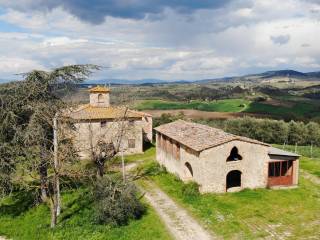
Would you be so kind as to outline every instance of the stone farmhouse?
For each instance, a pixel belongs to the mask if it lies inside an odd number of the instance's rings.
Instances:
[[[73,141],[75,146],[78,151],[79,155],[82,159],[89,158],[99,142],[118,144],[120,150],[125,154],[142,153],[143,151],[143,144],[147,141],[152,141],[152,116],[145,113],[131,110],[123,106],[110,106],[110,89],[106,87],[98,86],[89,90],[90,94],[90,103],[78,107],[67,114],[72,120],[74,123]]]
[[[184,181],[194,181],[198,183],[200,187],[200,192],[215,192],[220,193],[232,191],[238,191],[245,188],[261,188],[281,186],[294,186],[298,184],[299,155],[274,148],[267,144],[259,141],[227,133],[219,129],[212,128],[204,125],[179,120],[156,128],[156,159],[161,165],[165,166],[168,171],[175,174]]]

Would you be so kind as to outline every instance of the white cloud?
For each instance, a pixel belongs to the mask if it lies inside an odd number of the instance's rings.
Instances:
[[[46,47],[55,47],[59,46],[72,45],[72,46],[77,45],[79,44],[88,42],[88,40],[86,39],[71,39],[68,37],[57,37],[53,38],[49,38],[44,40],[42,44]]]
[[[44,70],[46,68],[39,63],[33,60],[29,59],[25,59],[16,57],[17,58],[11,57],[0,57],[0,72],[3,73],[14,73],[19,74],[27,72],[33,69],[40,69]]]
[[[161,18],[155,19],[146,18],[140,20],[106,17],[106,21],[99,25],[92,25],[82,21],[66,12],[61,8],[57,8],[50,12],[24,13],[8,9],[0,18],[1,20],[24,28],[25,33],[11,33],[0,30],[0,45],[6,47],[0,48],[0,55],[6,56],[10,59],[20,59],[19,64],[12,68],[10,73],[22,72],[37,66],[51,68],[62,65],[80,63],[93,63],[111,67],[107,70],[100,73],[95,77],[133,78],[197,79],[202,78],[208,78],[252,72],[270,68],[296,68],[300,70],[315,70],[319,66],[320,46],[318,42],[320,38],[320,26],[319,15],[315,12],[320,6],[311,1],[295,0],[280,1],[276,0],[237,0],[223,9],[205,10],[198,10],[187,16],[168,9],[163,12]],[[0,75],[7,75],[9,70],[1,69]],[[20,60],[29,59],[24,62]]]

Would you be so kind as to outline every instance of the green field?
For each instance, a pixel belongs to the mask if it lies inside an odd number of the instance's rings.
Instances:
[[[298,117],[314,117],[319,116],[319,106],[311,103],[307,103],[301,102],[294,103],[292,107],[286,106],[277,106],[271,105],[261,102],[251,102],[248,106],[248,108],[244,111],[252,113],[260,113],[272,115],[277,116]]]
[[[311,117],[309,118],[320,116],[320,104],[312,101],[305,102],[301,101],[294,102],[290,102],[290,104],[285,104],[277,106],[270,104],[267,102],[258,102],[242,99],[226,99],[222,100],[218,100],[209,102],[202,101],[180,102],[176,101],[154,100],[143,100],[136,103],[134,107],[139,110],[170,110],[189,109],[193,109],[202,111],[215,112],[244,112],[253,113],[264,114],[281,117],[294,117],[298,118]]]
[[[307,157],[311,158],[311,157],[320,159],[320,147],[314,147],[314,145],[311,149],[311,146],[299,146],[295,147],[294,145],[285,145],[285,146],[277,144],[273,144],[275,147],[286,150],[287,151],[295,152],[299,154],[305,156],[303,157]],[[311,155],[312,153],[312,157]]]
[[[192,109],[204,111],[227,112],[239,112],[244,111],[250,102],[246,100],[242,99],[227,99],[225,100],[220,100],[208,102],[199,101],[183,102],[177,102],[158,100],[147,100],[139,102],[135,107],[139,110],[153,109],[158,110],[164,110],[187,109]]]
[[[76,240],[81,239],[104,240],[130,240],[134,239],[138,240],[142,239],[147,240],[152,236],[152,239],[172,239],[165,228],[161,221],[152,208],[148,208],[147,213],[141,219],[132,221],[126,226],[116,227],[112,227],[105,225],[95,224],[92,218],[92,205],[88,200],[86,191],[82,188],[77,190],[73,190],[63,194],[63,206],[65,206],[59,219],[57,227],[53,230],[50,229],[50,211],[47,206],[43,204],[36,206],[30,206],[32,199],[28,197],[28,194],[15,194],[0,201],[0,236],[6,236],[12,239],[30,240],[39,239],[47,240],[52,239]]]

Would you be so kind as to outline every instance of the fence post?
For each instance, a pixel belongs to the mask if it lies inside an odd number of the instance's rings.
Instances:
[[[297,143],[295,143],[295,153],[297,153]]]
[[[311,160],[313,157],[313,144],[311,143],[310,150]]]

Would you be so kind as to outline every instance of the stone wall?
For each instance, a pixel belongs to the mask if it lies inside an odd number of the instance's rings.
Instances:
[[[196,170],[201,171],[196,180],[200,185],[200,190],[203,192],[226,192],[226,177],[229,172],[233,170],[237,170],[241,172],[241,188],[238,190],[245,188],[262,188],[267,186],[268,170],[268,164],[269,158],[268,151],[269,147],[261,145],[249,143],[241,141],[233,141],[201,152],[200,157],[201,167]],[[238,148],[238,153],[242,156],[242,160],[234,161],[226,161],[233,147]]]
[[[153,142],[153,128],[152,123],[153,125],[152,116],[146,116],[142,118],[143,124],[143,131],[146,139],[144,139],[150,141],[148,142]]]
[[[90,105],[96,107],[109,107],[110,105],[110,94],[108,93],[90,93]]]
[[[200,186],[200,192],[226,192],[226,177],[229,172],[233,170],[237,170],[241,171],[241,186],[238,190],[245,188],[262,188],[267,186],[268,170],[268,163],[269,159],[268,152],[269,147],[261,145],[249,143],[241,141],[233,141],[198,153],[182,145],[180,147],[180,158],[178,159],[167,153],[164,148],[160,146],[159,140],[162,139],[161,134],[157,133],[156,142],[157,149],[156,152],[156,159],[161,165],[165,166],[168,171],[176,175],[184,181],[196,181]],[[239,151],[237,152],[242,156],[242,160],[226,162],[226,161],[233,147],[237,147]],[[191,165],[192,171],[192,176],[186,165],[187,161]]]
[[[82,121],[75,124],[74,138],[74,142],[75,146],[78,151],[81,158],[86,159],[90,158],[91,154],[91,144],[94,148],[98,141],[102,140],[106,142],[111,142],[111,141],[115,144],[120,135],[121,128],[124,133],[121,141],[120,150],[124,150],[124,154],[143,153],[143,143],[142,128],[144,124],[142,120],[134,120],[133,125],[127,121],[124,122],[108,120],[110,121],[100,120],[102,121]],[[129,148],[128,144],[130,139],[135,139],[135,148]],[[100,123],[105,121],[106,125],[102,127]]]

